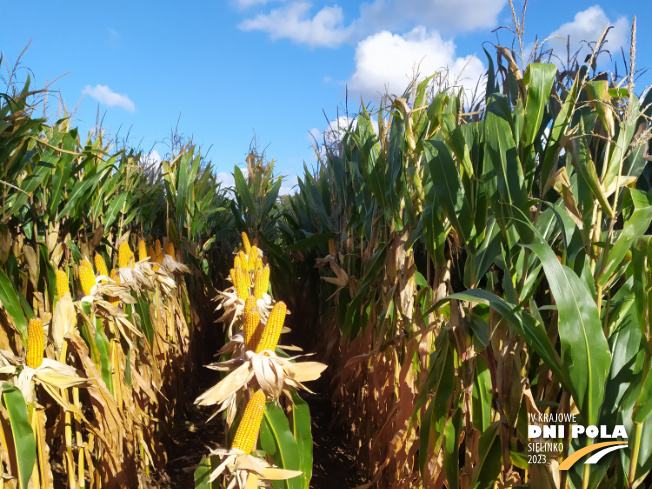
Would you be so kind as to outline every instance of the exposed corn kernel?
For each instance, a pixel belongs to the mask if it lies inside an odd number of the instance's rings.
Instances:
[[[28,335],[26,359],[26,365],[34,369],[39,367],[43,362],[45,342],[43,324],[41,319],[35,317],[31,319],[28,324]]]
[[[256,301],[254,297],[249,297],[245,304],[245,309],[243,329],[244,344],[247,351],[253,350],[259,340],[261,333],[260,322],[261,318],[260,314],[255,306]],[[248,304],[251,298],[253,305],[247,308],[247,302]]]
[[[268,265],[263,268],[257,268],[255,272],[254,295],[255,299],[262,299],[264,294],[267,292],[269,285],[270,269]]]
[[[128,241],[123,241],[119,246],[119,268],[133,267],[133,253],[130,248]]]
[[[94,258],[96,273],[97,271],[97,275],[101,275],[108,276],[108,272],[106,264],[104,258],[98,253],[96,253]]]
[[[90,263],[87,259],[83,259],[79,267],[79,277],[84,295],[90,295],[91,293],[92,287],[96,285],[95,277]]]
[[[68,278],[65,272],[61,270],[56,270],[56,284],[57,294],[59,299],[63,297],[66,293],[70,291]]]
[[[147,258],[148,254],[147,253],[147,248],[144,240],[141,239],[138,244],[139,261],[141,261]]]
[[[241,450],[248,456],[254,448],[257,439],[265,408],[266,400],[265,394],[259,390],[251,397],[246,406],[233,441],[232,448]]]
[[[251,246],[250,243],[247,233],[243,231],[241,234],[243,244],[244,248],[246,254],[249,254]]]
[[[275,304],[269,316],[260,340],[256,346],[255,353],[260,353],[261,351],[268,350],[275,351],[284,323],[287,308],[284,302],[280,301]]]

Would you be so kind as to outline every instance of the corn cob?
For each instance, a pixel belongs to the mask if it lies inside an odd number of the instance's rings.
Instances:
[[[245,300],[249,295],[249,287],[247,284],[247,280],[246,276],[249,275],[240,268],[235,268],[235,285],[237,293],[238,298]]]
[[[84,295],[90,295],[91,293],[92,287],[96,285],[95,277],[90,263],[87,259],[83,259],[79,267],[79,277]]]
[[[117,269],[112,269],[110,273],[110,277],[116,284],[120,284],[120,279],[119,274]],[[119,302],[119,298],[117,297],[109,297],[108,299],[111,304],[115,306],[118,306]]]
[[[263,264],[262,258],[259,256],[256,261],[256,268],[263,268],[264,265]]]
[[[286,304],[281,301],[276,303],[269,315],[268,319],[260,340],[256,346],[255,353],[259,353],[265,350],[275,351],[283,326],[287,309]]]
[[[242,240],[244,247],[245,253],[248,254],[249,254],[251,246],[250,243],[247,233],[243,231],[241,234]]]
[[[28,335],[26,359],[26,366],[36,369],[42,364],[43,360],[45,343],[44,336],[43,324],[41,319],[35,317],[35,318],[30,319],[28,326]]]
[[[156,272],[159,268],[159,260],[153,247],[149,245],[148,249],[149,257],[150,257],[150,261],[152,264],[152,269]]]
[[[255,272],[254,295],[255,299],[263,299],[263,294],[267,292],[269,284],[270,270],[269,266],[265,266],[264,268],[257,268]]]
[[[240,258],[240,256],[239,254],[235,256],[234,261],[234,268],[238,268],[242,269],[243,267],[243,265]]]
[[[128,242],[124,240],[119,246],[119,268],[133,267],[133,253],[131,250]]]
[[[175,249],[173,243],[170,241],[169,241],[166,248],[166,254],[167,254],[172,257],[175,258]]]
[[[258,252],[258,248],[254,246],[252,246],[250,252],[248,256],[248,269],[251,270],[255,268],[259,255]]]
[[[335,247],[334,240],[335,239],[331,238],[328,243],[329,249],[329,255],[334,257],[335,255]]]
[[[245,350],[248,351],[253,350],[253,347],[258,343],[260,334],[260,321],[261,317],[259,312],[254,306],[249,311],[245,313],[243,331]]]
[[[141,239],[138,244],[139,261],[141,261],[147,258],[148,254],[147,253],[147,248],[144,240]]]
[[[266,397],[263,391],[259,390],[251,397],[246,406],[233,441],[232,448],[241,450],[248,456],[253,449],[259,432],[264,412],[266,401]]]
[[[158,238],[155,242],[155,248],[156,256],[158,256],[161,254],[162,250],[161,243],[159,239]]]
[[[244,252],[245,251],[240,250],[239,255],[243,270],[248,271],[248,262],[247,257]]]
[[[108,276],[108,272],[106,264],[104,258],[98,253],[96,253],[94,258],[96,273],[97,271],[97,275],[101,275]]]
[[[65,272],[61,270],[56,270],[56,286],[58,298],[61,299],[66,293],[70,291],[68,278]]]

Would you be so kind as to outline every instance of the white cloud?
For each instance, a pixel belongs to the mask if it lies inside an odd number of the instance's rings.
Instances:
[[[573,21],[564,24],[551,34],[551,36],[560,36],[564,39],[551,39],[544,45],[544,49],[552,49],[565,63],[567,55],[567,38],[570,38],[570,53],[571,57],[581,47],[577,60],[581,64],[586,56],[591,52],[586,42],[595,43],[607,26],[614,26],[607,35],[605,47],[613,55],[618,54],[620,48],[628,45],[629,41],[630,27],[628,19],[624,16],[619,17],[614,23],[610,20],[600,6],[596,5],[577,13]]]
[[[283,182],[281,187],[279,191],[279,196],[289,195],[293,194],[297,192],[298,186],[297,188],[298,179],[296,175],[289,175],[284,177],[283,178]]]
[[[87,85],[83,91],[83,95],[87,94],[102,104],[109,106],[119,106],[130,112],[135,111],[135,105],[129,98],[127,95],[120,94],[113,92],[107,85],[97,85],[94,87]]]
[[[495,27],[498,23],[498,16],[506,4],[507,0],[388,0],[375,0],[371,3],[363,3],[360,9],[360,17],[357,22],[362,33],[368,33],[380,30],[400,30],[416,22],[449,34],[470,31],[481,28],[488,28]]]
[[[376,98],[387,90],[390,94],[401,95],[408,86],[417,68],[421,79],[447,68],[449,72],[448,85],[462,86],[467,90],[474,90],[478,79],[487,71],[480,60],[472,56],[460,57],[456,56],[456,47],[453,41],[444,41],[437,31],[428,31],[424,26],[418,26],[406,34],[400,35],[385,31],[372,35],[358,43],[355,54],[355,70],[349,81],[349,89],[362,95],[366,98]]]
[[[401,31],[410,28],[417,22],[450,35],[482,28],[495,27],[498,23],[498,17],[508,0],[432,0],[376,0],[361,5],[358,17],[346,23],[342,8],[336,4],[324,7],[312,15],[313,2],[305,0],[294,0],[286,5],[244,20],[239,27],[244,31],[259,30],[268,33],[273,40],[285,38],[314,47],[326,47],[335,48],[346,42],[354,42],[380,30]],[[267,2],[269,0],[237,0],[239,6],[243,7]]]
[[[156,148],[149,153],[145,153],[141,155],[141,162],[147,166],[153,166],[151,165],[157,166],[161,163],[162,159]]]
[[[267,14],[260,14],[253,18],[244,20],[239,26],[243,31],[260,30],[269,33],[272,39],[288,38],[298,43],[304,43],[312,47],[324,46],[333,48],[339,46],[350,38],[353,31],[353,26],[344,27],[343,23],[344,18],[342,9],[336,5],[332,7],[325,7],[320,10],[311,19],[310,14],[311,4],[307,2],[295,2],[280,8],[275,9]]]

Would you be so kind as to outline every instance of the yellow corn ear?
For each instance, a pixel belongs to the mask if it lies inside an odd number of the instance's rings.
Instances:
[[[248,266],[248,262],[247,257],[244,252],[245,251],[240,250],[239,255],[241,265],[241,269],[242,267],[243,271],[247,271],[249,270]]]
[[[263,268],[263,262],[261,257],[259,256],[256,261],[256,268]]]
[[[144,240],[141,239],[138,244],[139,261],[141,261],[147,258],[148,254],[147,253],[147,248]]]
[[[132,267],[133,253],[130,248],[128,241],[125,241],[119,245],[119,268]]]
[[[243,231],[241,234],[243,244],[244,248],[246,254],[249,254],[251,246],[250,243],[247,233]]]
[[[155,250],[157,258],[161,253],[162,251],[161,243],[159,239],[158,238],[155,242]]]
[[[253,449],[259,432],[265,408],[266,401],[266,397],[263,391],[260,390],[253,394],[246,406],[233,441],[232,448],[241,450],[248,456]]]
[[[334,240],[335,239],[331,238],[328,243],[329,249],[329,255],[334,257],[335,255],[335,245]]]
[[[234,261],[234,268],[243,268],[239,254],[235,256]]]
[[[258,252],[258,248],[254,246],[252,246],[250,252],[248,256],[248,269],[251,270],[255,268],[259,256]]]
[[[173,243],[170,241],[169,241],[166,248],[166,254],[167,254],[172,257],[175,258],[175,249]]]
[[[79,267],[79,277],[84,295],[90,295],[91,293],[92,287],[96,285],[96,281],[93,272],[92,267],[90,263],[87,259],[83,259]]]
[[[259,327],[261,318],[260,314],[255,306],[256,302],[255,298],[250,296],[245,303],[245,309],[243,331],[245,350],[249,351],[257,344],[260,333],[260,329]]]
[[[56,270],[56,287],[58,298],[61,299],[66,293],[70,291],[68,278],[65,272],[61,270]]]
[[[120,284],[120,279],[119,274],[117,269],[112,269],[110,273],[110,277],[116,284]],[[119,298],[117,297],[109,297],[108,299],[111,304],[115,306],[118,306],[119,302]]]
[[[95,267],[97,274],[98,275],[100,275],[109,276],[106,264],[104,258],[98,253],[96,253],[94,257]]]
[[[43,362],[45,342],[43,324],[41,319],[35,317],[35,318],[30,319],[28,326],[28,335],[26,359],[26,365],[35,369],[39,367]]]
[[[259,353],[265,350],[275,351],[283,327],[287,308],[284,302],[280,301],[275,304],[269,316],[260,340],[256,346],[255,353]]]
[[[245,300],[249,295],[249,287],[247,284],[246,278],[247,272],[245,272],[239,268],[235,268],[235,285],[238,298]]]
[[[257,268],[255,272],[254,295],[255,299],[263,299],[263,294],[267,292],[269,284],[270,270],[269,266],[265,266],[264,268]]]

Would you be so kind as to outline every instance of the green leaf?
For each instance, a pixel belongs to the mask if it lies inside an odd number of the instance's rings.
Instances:
[[[500,314],[506,320],[517,329],[526,341],[538,354],[548,367],[564,386],[568,389],[571,385],[566,373],[562,368],[562,362],[542,325],[533,317],[524,311],[519,311],[520,307],[515,306],[494,294],[482,289],[471,289],[464,292],[450,295],[442,299],[430,309],[435,310],[452,299],[456,299],[476,303],[481,303],[489,305]]]
[[[20,298],[12,283],[2,270],[0,268],[0,302],[13,321],[21,336],[23,343],[26,343],[27,337],[27,320],[20,304]]]
[[[500,442],[499,430],[501,423],[498,421],[490,425],[486,431],[481,434],[478,444],[478,449],[479,461],[473,470],[472,489],[492,489],[501,471],[501,466],[502,452]]]
[[[253,199],[248,186],[242,173],[239,167],[234,166],[234,172],[233,174],[236,186],[237,194],[242,200],[251,213],[256,210],[256,206]],[[240,210],[244,212],[245,208]]]
[[[297,442],[299,452],[300,462],[299,470],[303,472],[302,478],[304,482],[304,488],[309,489],[309,485],[312,474],[313,454],[313,441],[311,431],[311,427],[310,412],[308,404],[302,399],[296,391],[292,393],[293,406],[292,411],[292,431]]]
[[[555,64],[544,64],[537,63],[528,65],[523,80],[524,84],[527,88],[527,100],[525,112],[524,131],[522,136],[527,147],[533,144],[537,135],[540,131],[546,104],[548,101],[557,70]]]
[[[585,282],[578,277],[573,270],[560,264],[554,252],[546,242],[541,242],[525,246],[537,255],[543,266],[545,275],[557,305],[559,318],[558,323],[563,367],[567,372],[573,387],[573,396],[585,419],[590,424],[596,424],[598,419],[598,410],[603,400],[605,384],[610,367],[611,359],[608,344],[603,332],[597,306]]]
[[[635,210],[630,217],[625,223],[618,239],[608,253],[608,260],[598,280],[598,285],[604,287],[610,280],[625,256],[630,249],[634,240],[645,233],[649,226],[652,219],[652,200],[649,196],[642,192],[634,189],[629,190]]]
[[[2,389],[2,397],[3,403],[8,412],[16,454],[18,469],[19,487],[26,489],[32,474],[36,459],[36,443],[32,429],[29,421],[26,403],[22,394],[18,388],[3,384]]]
[[[292,470],[300,470],[301,463],[300,458],[298,444],[291,430],[287,419],[282,409],[273,402],[269,402],[266,406],[260,432],[260,439],[261,445],[266,454],[271,457],[276,465],[281,468]],[[303,480],[300,476],[291,479],[279,481],[273,481],[272,484],[275,489],[281,488],[286,489],[304,489]]]

